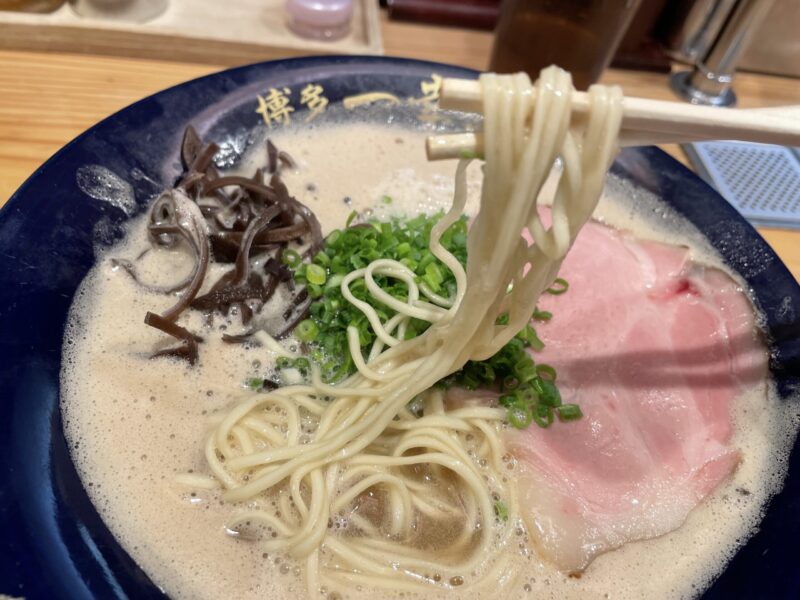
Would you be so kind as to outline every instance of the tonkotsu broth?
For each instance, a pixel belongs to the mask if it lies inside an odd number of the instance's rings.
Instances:
[[[123,243],[105,252],[78,291],[66,332],[62,378],[62,410],[71,451],[84,485],[111,531],[150,577],[170,595],[177,598],[289,598],[306,596],[301,568],[285,556],[265,555],[256,542],[226,534],[225,523],[235,508],[220,501],[217,492],[194,492],[173,482],[174,475],[188,471],[205,472],[202,444],[211,414],[230,405],[247,377],[269,365],[275,358],[267,349],[222,344],[219,332],[206,336],[194,369],[179,361],[147,359],[155,346],[164,343],[164,335],[142,324],[145,311],[165,309],[174,300],[142,291],[123,270],[113,270],[110,257],[134,258],[149,246],[142,218],[134,220]],[[579,579],[567,577],[538,559],[523,529],[508,549],[511,567],[504,580],[485,589],[505,597],[604,598],[681,597],[697,595],[723,567],[728,558],[757,525],[765,500],[780,487],[797,422],[796,403],[779,402],[764,381],[738,399],[734,412],[737,424],[734,442],[745,457],[731,480],[691,513],[685,526],[656,540],[633,543],[599,557]],[[283,174],[290,192],[316,212],[326,232],[342,226],[350,210],[373,210],[376,217],[447,208],[452,198],[454,163],[433,164],[425,162],[422,133],[374,125],[346,125],[284,132],[274,140],[301,164],[297,172]],[[599,217],[644,237],[692,245],[695,260],[715,264],[720,262],[693,229],[660,211],[658,219],[646,218],[658,204],[640,192],[615,184],[601,203]],[[188,258],[159,251],[149,253],[139,269],[144,281],[171,283],[192,269]],[[388,597],[386,590],[330,589],[331,597]],[[470,210],[476,210],[481,171],[473,165],[470,175]],[[193,329],[201,329],[201,315],[197,312]],[[264,164],[261,155],[252,157],[252,164]],[[383,195],[392,197],[391,205],[380,202]],[[456,589],[451,597],[467,596]]]

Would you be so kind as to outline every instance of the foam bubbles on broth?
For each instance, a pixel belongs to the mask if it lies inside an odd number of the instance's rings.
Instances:
[[[216,491],[192,491],[173,482],[173,476],[188,471],[205,473],[202,443],[215,413],[231,405],[247,377],[276,359],[267,349],[222,344],[219,333],[207,335],[195,369],[176,361],[147,359],[153,348],[165,343],[163,334],[142,324],[145,311],[166,309],[173,299],[139,289],[123,271],[111,268],[110,257],[132,258],[148,247],[143,218],[132,221],[125,241],[102,254],[76,296],[65,335],[62,406],[67,437],[81,480],[110,530],[156,584],[174,598],[302,598],[306,593],[301,566],[284,556],[266,554],[250,538],[271,533],[246,527],[233,537],[224,527],[235,507],[222,503]],[[632,543],[597,558],[580,579],[567,577],[540,560],[527,544],[527,533],[520,528],[517,541],[508,548],[513,598],[588,598],[693,597],[705,588],[757,526],[765,501],[780,488],[786,472],[786,461],[798,424],[797,402],[783,402],[765,381],[739,397],[733,407],[735,424],[733,444],[742,450],[743,460],[732,479],[690,514],[684,526],[658,539]],[[423,133],[364,124],[283,132],[277,142],[297,159],[301,169],[284,177],[291,192],[316,212],[325,230],[341,227],[350,210],[367,211],[378,217],[446,208],[452,198],[454,163],[427,164],[423,152]],[[698,232],[643,191],[612,181],[597,216],[609,224],[632,231],[639,237],[690,245],[694,260],[721,267],[717,255]],[[188,267],[182,257],[160,252],[142,264],[142,279],[163,284]],[[385,590],[351,589],[326,590],[326,595],[355,598],[391,597]],[[468,209],[475,210],[481,183],[478,165],[471,167]],[[202,315],[192,314],[192,326],[199,330]],[[393,199],[390,205],[379,201],[386,194]],[[253,156],[252,164],[263,163],[262,156]],[[456,590],[450,597],[467,597]],[[218,323],[233,329],[236,323]]]

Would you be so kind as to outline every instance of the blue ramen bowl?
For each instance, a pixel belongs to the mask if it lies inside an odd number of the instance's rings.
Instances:
[[[476,77],[476,72],[448,65],[400,59],[365,57],[312,57],[271,62],[234,69],[191,81],[144,99],[99,123],[63,148],[32,175],[0,212],[0,378],[3,394],[0,404],[0,594],[29,598],[153,598],[165,596],[115,540],[92,505],[73,465],[63,431],[59,406],[59,379],[65,321],[76,288],[95,262],[95,248],[120,239],[126,221],[141,211],[163,187],[171,185],[180,173],[179,147],[185,126],[191,122],[205,140],[224,141],[222,160],[234,163],[251,141],[252,131],[304,120],[313,112],[358,110],[365,102],[385,107],[385,120],[421,125],[415,116],[391,107],[410,98],[425,111],[435,97],[437,77]],[[613,167],[615,174],[653,193],[700,229],[732,268],[746,280],[766,318],[772,373],[785,400],[800,386],[800,286],[759,234],[722,198],[695,175],[663,152],[653,147],[624,150]],[[800,577],[795,551],[800,532],[800,446],[794,445],[786,486],[770,502],[759,531],[744,545],[705,594],[704,598],[800,598]],[[102,195],[81,176],[81,168],[96,164],[115,175]]]

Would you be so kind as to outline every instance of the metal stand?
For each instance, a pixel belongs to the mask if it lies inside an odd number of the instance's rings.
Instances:
[[[750,38],[771,7],[773,0],[738,0],[732,7],[725,22],[715,40],[703,58],[697,61],[693,71],[678,72],[671,77],[671,87],[676,94],[691,103],[716,106],[733,106],[736,102],[736,96],[732,88],[736,65]]]

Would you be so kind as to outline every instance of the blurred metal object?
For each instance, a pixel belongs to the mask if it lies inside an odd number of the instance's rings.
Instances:
[[[732,87],[732,83],[737,63],[748,42],[771,7],[773,0],[735,0],[720,30],[701,58],[696,58],[694,71],[676,73],[671,80],[671,87],[679,96],[694,104],[721,106],[733,106],[736,102],[736,97]],[[703,45],[698,43],[698,49]]]
[[[737,0],[680,0],[669,7],[670,18],[664,42],[671,57],[676,60],[693,64],[707,53],[723,26]]]

